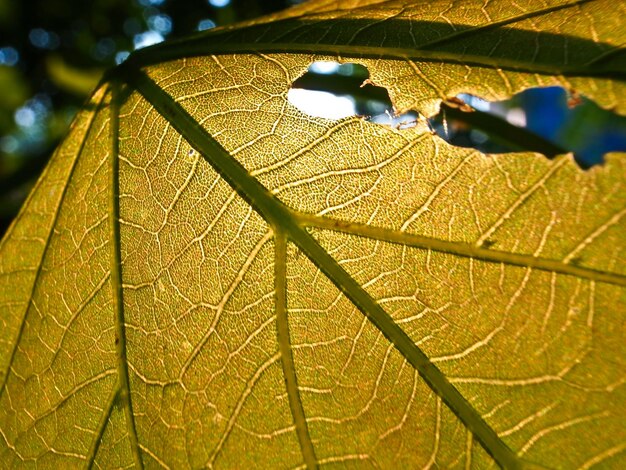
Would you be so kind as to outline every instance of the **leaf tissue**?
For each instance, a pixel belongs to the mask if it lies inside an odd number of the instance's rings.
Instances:
[[[3,467],[292,468],[332,466],[374,468],[486,468],[490,467],[621,468],[626,464],[626,163],[623,153],[607,153],[604,163],[583,171],[569,153],[550,159],[532,152],[489,155],[445,143],[422,118],[406,129],[380,125],[356,115],[334,120],[305,115],[286,99],[291,86],[315,62],[355,63],[368,69],[371,82],[387,90],[396,112],[435,116],[442,102],[463,92],[497,102],[531,87],[562,86],[622,115],[626,114],[624,5],[613,1],[482,2],[316,1],[261,19],[141,50],[108,74],[74,122],[0,246],[0,461]]]

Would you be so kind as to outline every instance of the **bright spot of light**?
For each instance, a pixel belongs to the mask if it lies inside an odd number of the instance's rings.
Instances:
[[[479,111],[486,112],[490,112],[490,102],[469,94],[463,93],[456,96],[463,101],[471,107]]]
[[[0,65],[12,66],[16,65],[19,60],[19,54],[17,50],[12,47],[9,46],[0,48]]]
[[[150,29],[159,33],[163,35],[168,35],[172,30],[172,22],[171,18],[167,15],[163,14],[156,14],[148,17],[147,22]]]
[[[506,116],[506,120],[511,124],[520,127],[525,127],[527,122],[526,123],[526,118],[525,111],[521,108],[514,108],[507,111]]]
[[[355,103],[353,99],[347,96],[338,96],[334,94],[320,91],[293,88],[288,91],[288,98],[289,102],[308,115],[329,119],[339,119],[356,115]]]
[[[197,26],[197,31],[202,31],[214,28],[216,25],[216,23],[210,19],[202,19],[204,20],[200,20]]]
[[[125,61],[128,57],[131,54],[127,51],[121,51],[116,54],[115,59],[116,64],[118,65]]]
[[[212,6],[217,8],[221,8],[226,6],[230,4],[230,0],[208,0],[208,3]]]
[[[340,64],[332,61],[317,61],[310,65],[309,72],[321,74],[331,74],[339,72]]]
[[[27,128],[31,127],[35,124],[36,120],[36,116],[35,112],[31,107],[24,106],[17,109],[14,114],[14,119],[17,125],[23,128]]]
[[[150,46],[159,43],[163,41],[164,39],[163,35],[155,31],[150,30],[139,34],[135,35],[133,39],[134,45],[135,50]]]
[[[399,115],[395,115],[387,110],[386,111],[372,116],[368,119],[369,121],[399,129],[407,129],[416,126],[419,116],[417,112],[413,111],[409,111],[406,113]]]
[[[30,129],[36,126],[41,127],[47,118],[50,110],[51,104],[50,98],[47,95],[39,94],[29,100],[22,106],[15,111],[14,116],[14,120],[17,125],[22,128]]]

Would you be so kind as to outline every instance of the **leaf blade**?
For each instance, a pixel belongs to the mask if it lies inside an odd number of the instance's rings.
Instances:
[[[55,266],[57,284],[41,281],[41,318],[67,328],[62,338],[93,337],[100,332],[104,345],[77,369],[78,380],[51,381],[57,357],[80,357],[75,342],[54,342],[42,359],[32,355],[47,382],[38,384],[25,357],[7,378],[14,399],[19,381],[29,381],[38,404],[17,403],[40,420],[31,425],[6,396],[0,400],[1,453],[13,462],[26,457],[56,464],[94,458],[97,467],[112,456],[127,464],[133,454],[148,466],[307,465],[336,463],[487,466],[492,463],[462,423],[405,363],[395,344],[444,391],[440,392],[463,419],[493,453],[498,447],[512,463],[551,462],[559,450],[570,448],[558,461],[567,467],[618,463],[623,454],[621,365],[625,354],[619,328],[626,297],[624,286],[624,163],[620,155],[610,155],[605,166],[584,174],[566,157],[551,163],[534,154],[488,157],[450,147],[430,135],[423,124],[406,131],[389,130],[356,118],[335,122],[306,118],[288,105],[285,92],[313,59],[349,59],[367,66],[376,84],[388,87],[397,108],[433,112],[441,99],[460,91],[500,98],[527,86],[558,84],[579,89],[605,104],[623,108],[620,33],[611,34],[611,20],[592,10],[604,2],[554,3],[553,12],[524,12],[510,32],[506,8],[453,23],[447,33],[415,4],[402,11],[395,2],[360,2],[361,23],[332,17],[323,4],[306,18],[211,33],[212,45],[192,40],[142,53],[109,76],[117,79],[149,61],[214,52],[219,54],[160,63],[144,70],[156,86],[148,93],[167,120],[136,93],[125,94],[111,124],[98,117],[99,132],[88,138],[90,155],[81,155],[82,168],[70,181],[62,219],[73,221],[51,235],[59,251],[81,238],[90,248]],[[109,232],[106,261],[90,243],[101,224],[99,192],[84,189],[103,187],[97,170],[106,162],[120,167],[106,188]],[[78,403],[89,406],[76,413],[85,431],[72,448],[44,422],[48,415],[67,419]],[[523,54],[507,62],[511,39],[539,39],[536,61]],[[34,317],[23,324],[28,351],[46,334]],[[109,134],[116,143],[107,158],[93,136]],[[123,374],[133,402],[113,399]],[[567,35],[558,25],[575,14],[586,17]],[[409,27],[432,26],[431,37],[420,28],[412,43],[400,41]],[[71,220],[71,206],[80,207],[79,193],[94,204]],[[114,330],[123,326],[126,346],[113,349]],[[80,327],[66,326],[63,310],[65,301]],[[509,46],[500,51],[485,53],[492,37]],[[82,314],[100,307],[108,323]],[[389,25],[396,26],[398,36],[378,40]],[[189,145],[212,157],[213,170]],[[604,437],[591,448],[580,444],[596,435]],[[53,398],[55,386],[64,396],[47,404],[38,398]],[[373,315],[373,323],[356,312],[354,305]],[[580,53],[572,62],[566,51],[575,46]],[[113,281],[97,274],[107,265]],[[136,438],[126,425],[135,421]],[[117,322],[112,314],[117,291]]]

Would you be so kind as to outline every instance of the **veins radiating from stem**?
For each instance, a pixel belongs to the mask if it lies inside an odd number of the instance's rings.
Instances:
[[[406,333],[392,318],[338,262],[307,232],[298,219],[296,213],[285,205],[255,178],[178,103],[143,72],[128,63],[119,69],[124,81],[138,91],[194,147],[198,150],[208,163],[274,228],[279,227],[281,232],[314,263],[396,348],[419,373],[428,385],[474,434],[483,446],[501,466],[512,469],[521,467],[521,461],[468,401]]]

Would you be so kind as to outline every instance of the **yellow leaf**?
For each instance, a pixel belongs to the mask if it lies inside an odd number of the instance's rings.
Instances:
[[[274,16],[142,50],[109,74],[75,122],[0,246],[0,455],[2,466],[227,468],[320,466],[481,468],[498,465],[506,467],[621,468],[626,462],[626,185],[626,162],[622,154],[608,154],[605,164],[583,172],[568,154],[551,160],[532,152],[490,156],[452,146],[431,134],[423,119],[410,129],[393,129],[355,117],[335,121],[306,116],[286,100],[291,84],[316,60],[338,60],[366,65],[373,83],[387,88],[397,110],[435,114],[441,100],[462,92],[492,100],[505,98],[528,87],[562,85],[624,114],[624,33],[618,1],[579,1],[467,3],[378,1],[327,2],[319,0]]]

